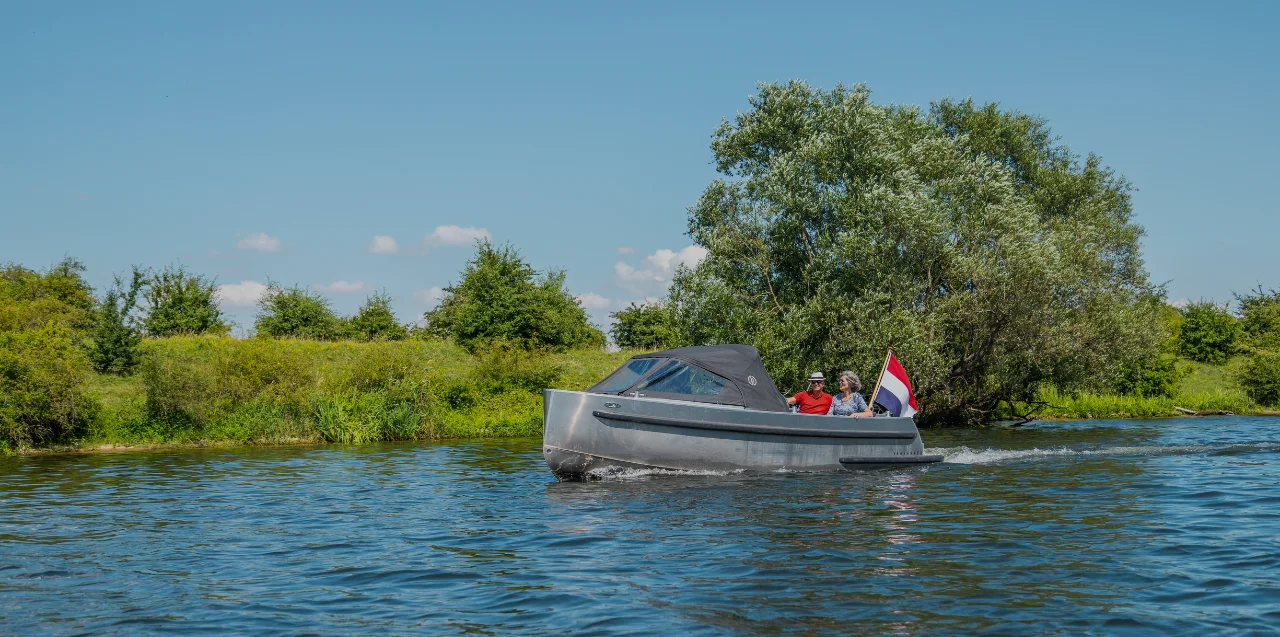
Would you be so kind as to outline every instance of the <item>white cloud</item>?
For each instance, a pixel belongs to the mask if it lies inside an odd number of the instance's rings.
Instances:
[[[281,240],[263,233],[257,233],[241,237],[237,242],[237,247],[243,249],[248,249],[263,252],[278,252],[282,244]]]
[[[374,254],[395,254],[399,248],[398,244],[393,237],[386,235],[376,235],[367,247],[368,252]]]
[[[341,280],[326,284],[317,284],[316,287],[319,291],[341,293],[358,292],[365,289],[365,283],[362,281],[352,281]]]
[[[267,285],[256,281],[246,280],[239,283],[219,285],[217,289],[218,297],[221,304],[233,306],[251,306],[256,304],[261,296],[267,289]]]
[[[424,236],[424,242],[428,245],[470,245],[481,239],[491,239],[491,235],[486,228],[464,227],[453,225],[442,225]]]
[[[617,255],[629,255],[635,252],[634,248],[625,246],[617,248]]]
[[[1176,308],[1183,309],[1187,307],[1191,304],[1191,300],[1184,298],[1167,303],[1171,306]]]
[[[583,308],[588,310],[609,308],[613,303],[613,301],[603,296],[592,293],[583,293],[576,296]]]
[[[414,292],[413,296],[418,299],[429,308],[433,308],[443,299],[445,292],[441,286],[432,286],[432,287]]]
[[[647,256],[639,268],[620,260],[614,265],[616,283],[636,295],[648,298],[660,296],[665,293],[678,266],[683,265],[690,268],[696,267],[707,255],[707,249],[697,245],[690,245],[678,251],[660,249]]]

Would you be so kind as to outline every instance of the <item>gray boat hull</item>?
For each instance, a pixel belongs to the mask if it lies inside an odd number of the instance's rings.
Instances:
[[[560,479],[579,479],[631,469],[661,469],[677,471],[820,471],[879,468],[937,462],[941,456],[927,455],[914,422],[911,418],[849,418],[760,411],[691,402],[554,390],[544,390],[544,456],[553,473]]]

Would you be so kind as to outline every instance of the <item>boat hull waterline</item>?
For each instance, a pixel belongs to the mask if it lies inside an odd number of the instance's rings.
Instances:
[[[553,473],[560,479],[580,479],[626,471],[651,469],[690,472],[793,471],[858,470],[926,464],[940,461],[942,456],[925,454],[917,427],[911,418],[878,417],[857,419],[761,411],[692,402],[545,389],[544,394],[544,457]]]

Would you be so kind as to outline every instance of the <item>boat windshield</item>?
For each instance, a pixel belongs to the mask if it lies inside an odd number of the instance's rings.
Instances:
[[[648,358],[644,359],[633,359],[591,389],[591,391],[616,393],[628,388],[638,379],[657,365],[668,360],[661,358]]]
[[[729,380],[677,360],[672,360],[637,386],[637,389],[646,389],[652,392],[705,396],[720,396],[729,384]]]

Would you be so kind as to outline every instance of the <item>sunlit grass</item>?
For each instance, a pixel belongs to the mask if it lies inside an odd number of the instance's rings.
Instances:
[[[1175,407],[1196,411],[1227,411],[1238,414],[1265,413],[1265,409],[1250,399],[1233,375],[1233,366],[1239,364],[1238,360],[1229,361],[1226,365],[1212,365],[1180,359],[1178,366],[1181,376],[1174,397],[1146,397],[1083,393],[1073,394],[1061,392],[1051,387],[1042,388],[1037,394],[1037,401],[1044,405],[1033,411],[1033,405],[1020,405],[1017,414],[1033,413],[1043,418],[1068,419],[1157,418],[1183,415]],[[1006,409],[999,416],[1005,418],[1012,416],[1012,412]]]
[[[87,389],[99,407],[80,446],[193,444],[208,445],[325,442],[356,444],[386,440],[443,439],[541,436],[543,387],[580,390],[597,381],[632,354],[588,349],[546,355],[509,349],[473,354],[449,342],[422,340],[372,343],[233,338],[205,336],[156,339],[145,342],[143,366],[133,376],[93,375]]]

